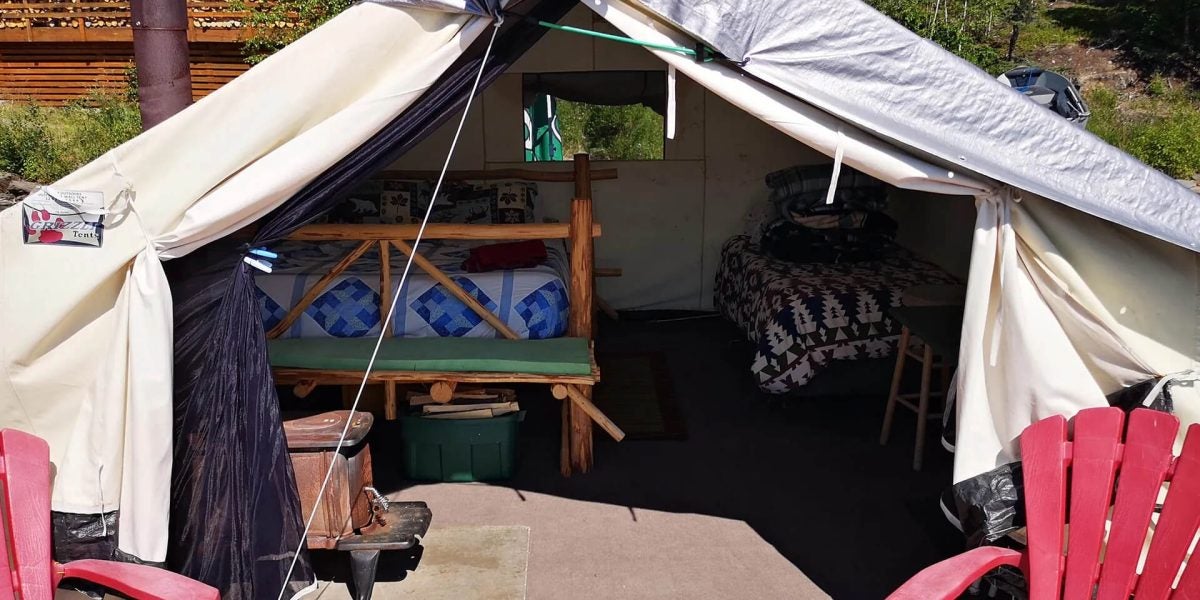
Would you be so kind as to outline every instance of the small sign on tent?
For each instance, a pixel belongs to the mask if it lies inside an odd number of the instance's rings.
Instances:
[[[44,244],[100,247],[103,241],[104,197],[102,192],[65,190],[44,187],[24,198],[22,212],[25,244]]]

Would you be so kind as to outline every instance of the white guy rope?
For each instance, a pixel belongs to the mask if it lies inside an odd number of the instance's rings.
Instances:
[[[404,270],[400,278],[398,289],[403,289],[428,222],[453,156],[491,52],[494,43],[503,21],[502,17],[497,19],[467,100],[464,110],[417,234],[412,245],[413,252],[409,254]],[[363,394],[376,360],[400,294],[393,294],[392,299],[358,390],[350,409],[349,416],[339,438],[335,452],[340,452],[352,423],[355,412]],[[307,536],[321,504],[336,463],[331,462],[316,498],[316,502],[306,522],[305,527],[286,574],[277,600],[282,600],[287,589],[289,581],[301,552],[306,544]],[[381,252],[390,250],[385,243]]]

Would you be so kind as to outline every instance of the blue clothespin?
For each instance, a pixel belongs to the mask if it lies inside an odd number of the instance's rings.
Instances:
[[[257,269],[269,274],[273,271],[273,266],[270,262],[254,258],[246,255],[243,259],[244,262]]]
[[[265,248],[259,247],[261,248],[253,248],[249,250],[249,253],[254,254],[261,257],[271,259],[278,259],[278,254],[270,251]]]

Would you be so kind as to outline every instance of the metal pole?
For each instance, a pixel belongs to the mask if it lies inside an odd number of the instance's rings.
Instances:
[[[143,130],[147,130],[188,106],[192,100],[192,92],[187,33],[187,17],[185,0],[132,0],[130,6],[133,31],[134,54],[137,73],[139,103]]]
[[[675,52],[689,56],[696,57],[698,53],[696,49],[677,46],[637,40],[624,36],[616,35],[570,26],[561,25],[544,21],[538,21],[539,25],[550,29],[589,36],[616,42]]]

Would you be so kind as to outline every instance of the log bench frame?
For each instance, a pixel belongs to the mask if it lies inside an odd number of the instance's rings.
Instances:
[[[594,293],[594,237],[601,235],[601,227],[593,221],[591,181],[617,179],[616,169],[591,170],[587,154],[576,154],[573,171],[539,171],[515,169],[447,172],[446,180],[485,180],[513,179],[550,182],[575,182],[570,223],[522,224],[427,224],[422,239],[520,240],[525,239],[567,239],[570,247],[569,317],[568,336],[587,340],[590,349],[594,347],[594,312],[603,305]],[[591,375],[544,375],[529,373],[375,370],[371,371],[367,383],[384,385],[386,419],[397,419],[398,384],[429,384],[434,401],[449,402],[458,384],[534,383],[550,385],[553,397],[564,401],[562,413],[562,447],[559,464],[563,475],[589,471],[593,463],[592,421],[597,423],[619,442],[625,434],[591,402],[593,385],[599,381],[600,371],[590,351]],[[380,251],[380,283],[381,317],[391,305],[392,269],[389,258],[391,246],[412,257],[413,263],[510,341],[520,337],[441,270],[413,250],[410,242],[416,238],[420,225],[355,224],[317,224],[300,228],[287,239],[310,241],[356,241],[361,242],[306,291],[302,298],[266,336],[273,340],[287,331],[313,302],[342,272],[374,247]],[[293,385],[298,396],[307,395],[316,385],[354,385],[362,382],[363,371],[280,367],[272,368],[277,385]],[[393,179],[437,179],[437,172],[385,171],[377,175]],[[390,327],[382,332],[383,337],[393,337]]]

